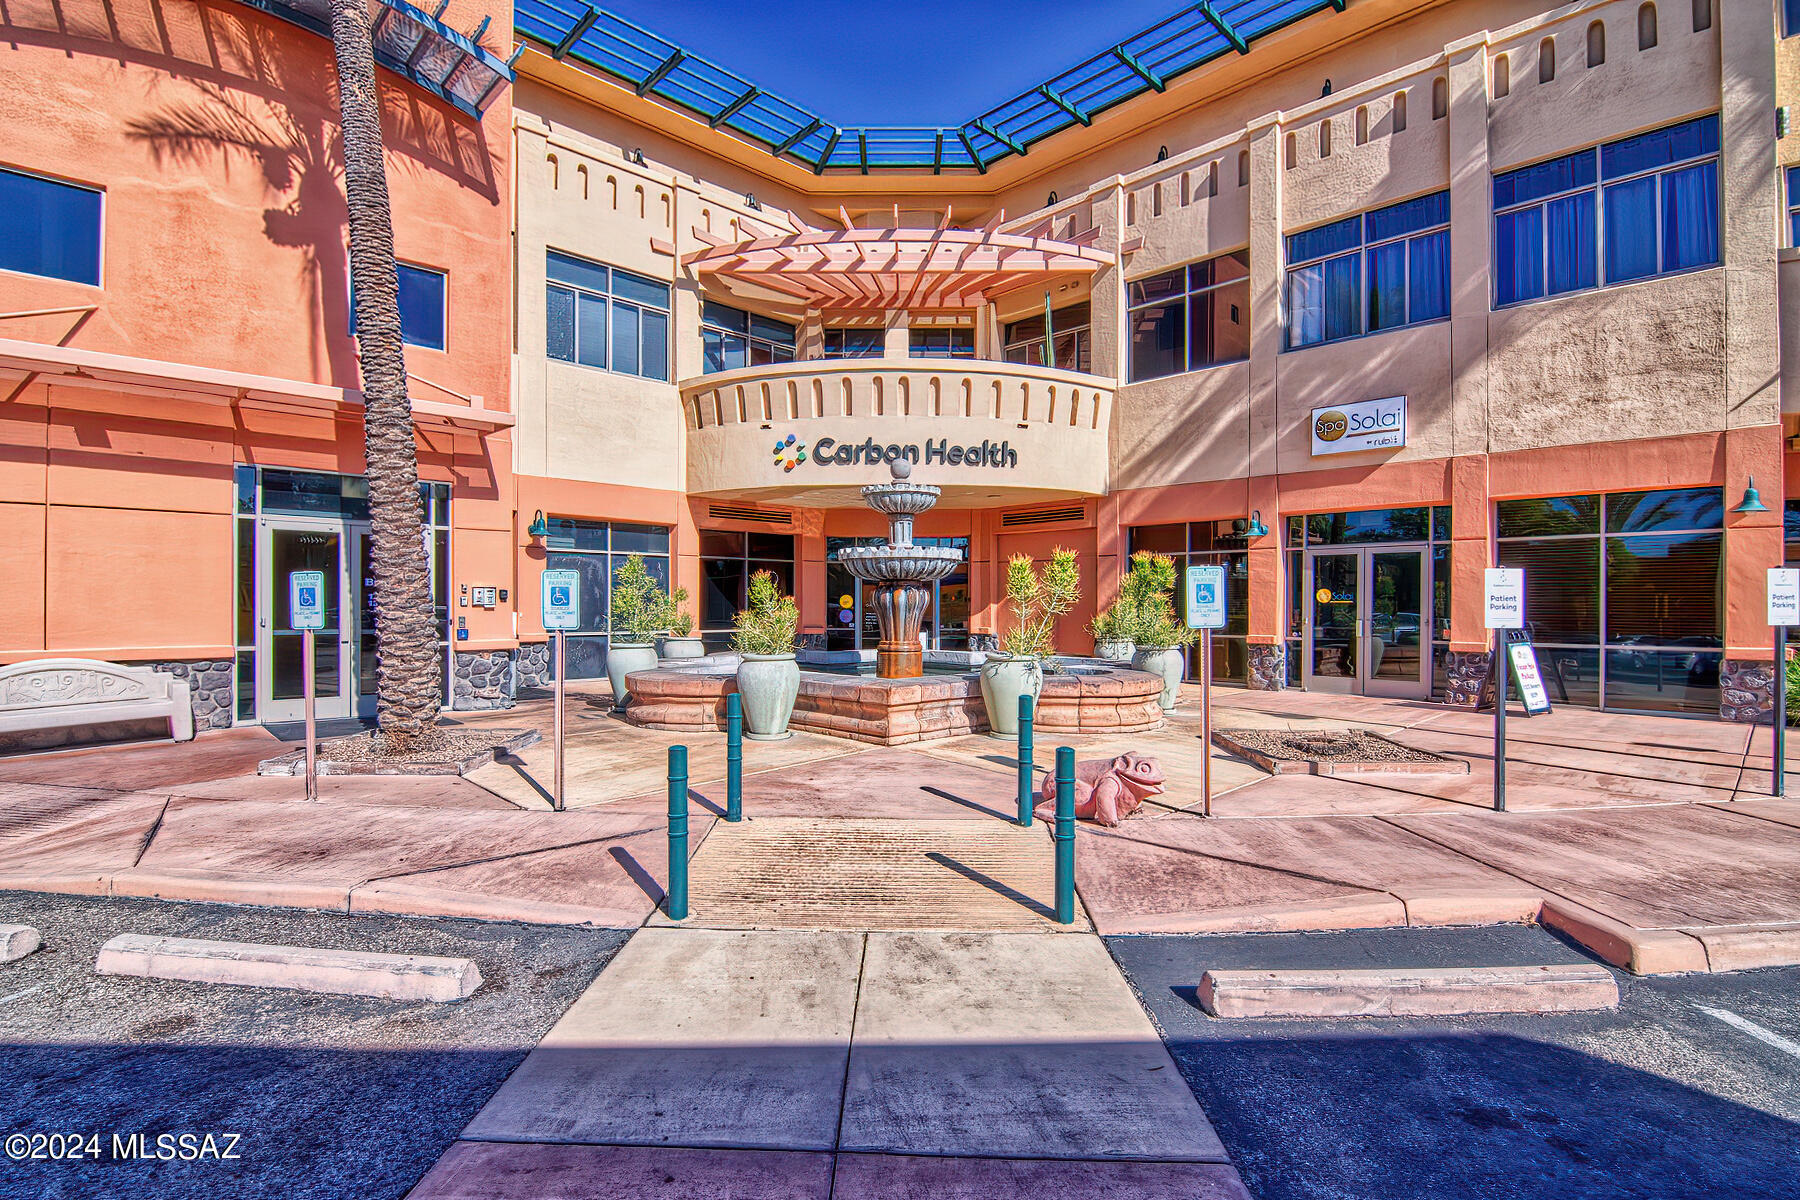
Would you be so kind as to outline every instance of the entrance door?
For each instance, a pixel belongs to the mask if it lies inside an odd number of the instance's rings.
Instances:
[[[1422,548],[1364,548],[1309,551],[1307,555],[1307,619],[1304,631],[1304,684],[1308,690],[1406,698],[1427,698],[1430,684],[1426,613],[1426,551]]]
[[[260,523],[258,561],[264,565],[257,583],[258,641],[257,716],[264,722],[304,719],[303,635],[291,630],[288,577],[293,571],[318,570],[325,575],[325,627],[315,633],[316,715],[321,719],[348,717],[352,713],[355,693],[353,645],[345,626],[345,615],[355,613],[346,563],[346,527],[341,523],[267,518]]]

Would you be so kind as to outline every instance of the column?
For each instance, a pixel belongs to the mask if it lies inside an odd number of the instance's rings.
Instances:
[[[1287,679],[1279,475],[1277,448],[1279,429],[1277,366],[1283,340],[1282,283],[1284,275],[1282,127],[1274,114],[1249,123],[1250,345],[1245,515],[1260,510],[1270,533],[1248,541],[1249,585],[1247,639],[1248,683],[1255,690],[1281,690]]]

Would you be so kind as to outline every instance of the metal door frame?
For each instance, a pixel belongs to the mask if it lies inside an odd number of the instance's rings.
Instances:
[[[264,723],[301,720],[305,712],[301,698],[276,700],[272,695],[275,664],[273,645],[276,632],[271,625],[279,582],[273,579],[272,537],[276,531],[325,534],[337,537],[339,546],[338,591],[338,692],[317,697],[316,714],[322,720],[348,717],[358,708],[353,637],[358,613],[350,604],[358,599],[353,581],[351,557],[357,535],[367,535],[369,523],[283,514],[258,517],[256,535],[257,576],[254,581],[256,624],[255,720]]]
[[[1342,546],[1307,547],[1302,558],[1303,581],[1301,682],[1304,690],[1325,693],[1411,699],[1429,699],[1432,683],[1431,617],[1433,557],[1430,544],[1406,542]],[[1373,670],[1371,618],[1374,555],[1416,554],[1420,561],[1420,679],[1416,682],[1375,679]],[[1356,558],[1355,675],[1350,677],[1316,676],[1311,672],[1314,660],[1315,558],[1329,556]]]

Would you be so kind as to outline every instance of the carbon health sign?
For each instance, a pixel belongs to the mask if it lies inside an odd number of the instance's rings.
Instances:
[[[1385,398],[1312,410],[1311,453],[1316,456],[1376,449],[1393,449],[1406,445],[1406,396],[1394,396]]]

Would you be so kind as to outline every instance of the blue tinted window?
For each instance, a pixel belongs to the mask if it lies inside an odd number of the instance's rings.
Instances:
[[[1787,202],[1790,224],[1790,246],[1800,247],[1800,167],[1788,167],[1785,174],[1787,193]],[[1794,0],[1795,4],[1800,4],[1800,0]]]
[[[609,290],[606,267],[552,251],[547,254],[547,274],[550,279],[602,294]]]
[[[1408,233],[1448,223],[1448,193],[1445,191],[1417,198],[1367,213],[1366,240],[1373,243],[1387,240]]]
[[[1717,171],[1717,162],[1709,161],[1665,173],[1661,178],[1663,230],[1663,269],[1672,271],[1716,264],[1720,261]]]
[[[1782,0],[1781,6],[1782,18],[1782,36],[1789,37],[1800,33],[1800,0]]]
[[[1657,231],[1656,180],[1655,176],[1646,176],[1621,184],[1610,185],[1604,189],[1605,233],[1605,267],[1608,283],[1616,283],[1657,274]]]
[[[669,288],[666,284],[618,270],[612,270],[612,295],[636,303],[666,310],[669,306]]]
[[[1371,250],[1368,256],[1368,324],[1370,331],[1399,326],[1406,323],[1405,285],[1407,244],[1403,241],[1397,241]]]
[[[1496,175],[1494,181],[1494,208],[1500,209],[1593,184],[1595,180],[1594,152],[1590,149]]]
[[[1441,230],[1408,241],[1409,299],[1407,315],[1408,323],[1438,319],[1449,315],[1449,231]]]
[[[0,269],[68,280],[96,286],[100,283],[101,192],[7,170],[0,170],[0,218],[6,233],[0,237]]]
[[[1543,272],[1543,207],[1535,206],[1497,216],[1496,221],[1495,252],[1496,300],[1499,305],[1506,305],[1544,295]]]
[[[398,301],[403,341],[407,344],[440,350],[445,349],[445,292],[446,278],[443,273],[398,263]]]
[[[574,361],[576,357],[575,339],[575,316],[576,292],[552,284],[547,287],[547,356],[564,361]]]
[[[1557,198],[1530,212],[1543,211],[1546,230],[1548,274],[1548,293],[1555,294],[1592,287],[1596,284],[1595,221],[1595,197],[1591,190]]]
[[[1298,263],[1358,248],[1362,240],[1362,218],[1358,216],[1345,219],[1326,226],[1289,236],[1287,240],[1287,255],[1289,263]]]
[[[1608,180],[1719,152],[1717,115],[1709,116],[1611,143],[1601,148],[1602,177]]]
[[[749,315],[746,311],[710,301],[704,301],[702,315],[703,324],[714,327],[727,332],[744,333],[748,330]]]

